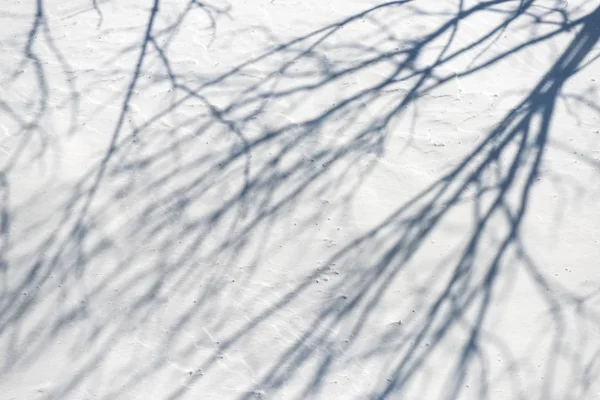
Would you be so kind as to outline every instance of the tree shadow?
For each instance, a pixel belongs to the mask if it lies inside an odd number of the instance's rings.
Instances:
[[[586,398],[599,368],[584,352],[599,349],[588,341],[566,344],[566,332],[582,324],[600,327],[595,307],[596,291],[576,292],[550,277],[531,251],[523,228],[535,185],[548,174],[542,167],[549,146],[554,116],[568,80],[592,64],[600,33],[600,9],[567,11],[559,4],[542,8],[531,1],[513,2],[494,0],[432,12],[407,1],[389,1],[282,44],[267,31],[268,49],[224,72],[180,71],[173,51],[192,9],[207,13],[212,36],[206,49],[232,39],[215,35],[216,16],[226,16],[229,9],[190,1],[171,22],[159,20],[164,6],[155,0],[149,11],[142,40],[115,50],[105,67],[113,76],[123,75],[119,59],[134,60],[127,85],[122,85],[108,142],[76,180],[55,185],[47,216],[30,220],[22,217],[48,199],[40,194],[9,208],[8,189],[20,159],[12,158],[3,169],[2,261],[4,291],[0,311],[0,334],[6,354],[2,374],[16,373],[41,361],[52,345],[73,359],[74,366],[48,392],[49,399],[98,392],[102,398],[127,397],[144,387],[167,399],[195,396],[221,381],[224,395],[233,398],[272,397],[323,398],[334,392],[361,398],[459,398],[466,395],[489,399],[501,384],[512,398],[532,398],[526,357],[542,354],[544,375],[533,396],[541,398]],[[330,238],[326,221],[345,216],[355,196],[402,129],[405,149],[419,148],[418,125],[433,105],[461,100],[460,82],[518,58],[528,50],[559,39],[570,41],[545,74],[489,129],[478,126],[479,142],[423,191],[391,202],[400,205],[376,227]],[[492,312],[503,308],[501,292],[509,290],[518,275],[530,283],[528,289],[546,312],[545,329],[517,356],[507,334],[495,329]],[[29,119],[18,117],[8,102],[1,105],[20,125],[23,150],[34,133],[46,138],[40,126],[51,94],[40,57],[32,47],[42,28],[49,44],[53,42],[40,0],[22,59],[33,66],[37,78],[39,106]],[[430,258],[431,241],[457,217],[462,222],[451,251]],[[73,116],[77,116],[82,95],[92,93],[73,84],[69,89]],[[594,92],[568,97],[597,114]],[[574,374],[568,394],[553,386],[565,369]],[[67,78],[75,75],[54,43],[50,46]],[[342,376],[368,376],[345,389],[334,389]],[[497,44],[510,29],[519,32],[517,43]],[[431,148],[443,144],[444,128],[426,141]],[[483,32],[469,32],[479,17],[489,20]],[[381,326],[380,316],[394,314],[395,322]],[[582,156],[578,160],[597,169],[594,157]],[[25,162],[36,162],[48,148],[44,148]],[[327,245],[342,241],[339,251]],[[77,135],[74,122],[67,131]]]

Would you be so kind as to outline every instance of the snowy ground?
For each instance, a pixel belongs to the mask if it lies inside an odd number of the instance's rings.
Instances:
[[[600,7],[592,0],[421,0],[407,1],[347,0],[0,0],[0,398],[5,399],[494,399],[600,399]]]

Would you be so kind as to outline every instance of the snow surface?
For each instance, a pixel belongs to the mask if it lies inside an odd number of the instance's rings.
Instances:
[[[15,399],[600,399],[600,49],[600,11],[597,1],[438,0],[434,1],[308,0],[0,0],[0,398]]]

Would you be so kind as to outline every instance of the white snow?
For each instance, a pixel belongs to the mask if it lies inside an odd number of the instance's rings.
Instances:
[[[600,399],[600,74],[600,9],[594,0],[547,1],[211,0],[1,0],[0,13],[0,399]]]

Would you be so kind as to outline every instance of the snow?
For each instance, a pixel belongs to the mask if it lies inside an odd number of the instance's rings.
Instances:
[[[600,31],[600,9],[595,1],[441,1],[135,0],[4,1],[0,2],[0,270],[0,394],[8,399],[600,399],[600,269],[600,112],[598,62]]]

